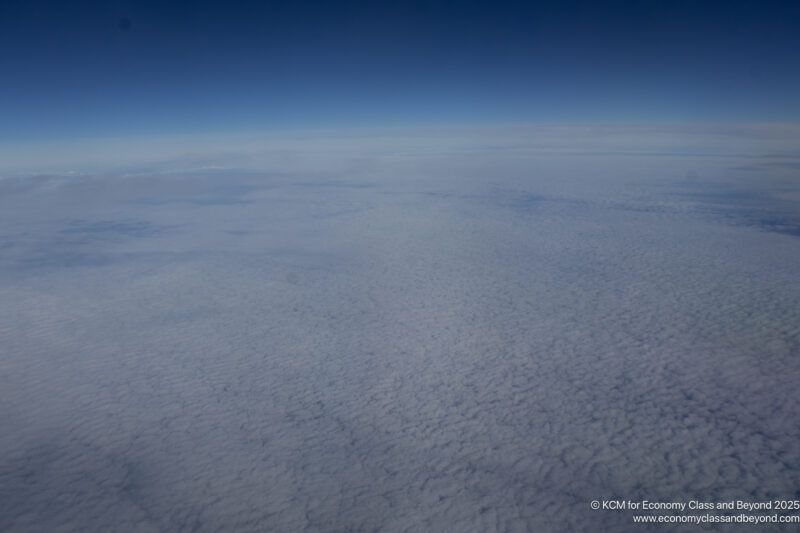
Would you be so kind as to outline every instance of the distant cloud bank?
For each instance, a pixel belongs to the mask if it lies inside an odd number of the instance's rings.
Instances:
[[[87,139],[61,142],[5,144],[0,150],[0,177],[46,173],[140,173],[238,171],[268,171],[301,165],[308,169],[323,168],[366,156],[390,155],[455,154],[479,151],[554,153],[602,153],[666,155],[710,155],[756,157],[770,155],[799,157],[800,124],[693,124],[582,125],[578,124],[502,127],[418,128],[295,130],[241,134]]]

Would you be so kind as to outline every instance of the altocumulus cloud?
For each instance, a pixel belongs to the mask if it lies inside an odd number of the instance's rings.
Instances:
[[[162,531],[554,531],[641,530],[626,513],[591,511],[589,501],[614,498],[665,501],[795,498],[800,481],[799,411],[800,289],[796,281],[800,239],[782,227],[796,222],[797,183],[789,178],[784,134],[741,133],[738,150],[724,152],[717,129],[677,133],[707,140],[708,150],[663,149],[664,128],[653,135],[627,131],[598,147],[590,132],[521,143],[485,132],[418,143],[345,137],[300,163],[298,154],[320,142],[301,139],[247,157],[265,165],[250,172],[184,172],[24,177],[0,181],[0,417],[0,529],[19,532],[53,530]],[[789,222],[780,227],[752,222],[765,212]]]

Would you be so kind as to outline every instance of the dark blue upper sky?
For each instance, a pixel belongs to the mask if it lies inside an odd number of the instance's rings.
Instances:
[[[288,2],[129,1],[61,2],[0,0],[0,139],[41,139],[275,129],[289,127],[313,127],[591,122],[647,122],[722,121],[791,122],[800,120],[800,2],[654,2],[484,2],[458,1]]]

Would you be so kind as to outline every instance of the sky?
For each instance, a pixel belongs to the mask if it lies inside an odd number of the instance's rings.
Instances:
[[[10,1],[0,4],[0,141],[33,143],[57,139],[230,133],[289,129],[530,124],[559,123],[792,122],[800,118],[800,9],[796,2],[618,2],[426,2],[292,2],[124,1],[86,2]]]

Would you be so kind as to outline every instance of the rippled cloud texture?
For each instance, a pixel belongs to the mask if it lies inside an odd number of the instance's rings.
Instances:
[[[800,158],[788,151],[794,128],[702,129],[561,130],[561,135],[495,131],[399,135],[302,136],[275,146],[200,156],[164,154],[160,164],[135,162],[114,171],[5,177],[0,188],[0,531],[642,531],[626,512],[591,511],[591,499],[697,501],[795,499],[800,486],[799,371]],[[17,168],[29,167],[35,158],[20,151]]]

